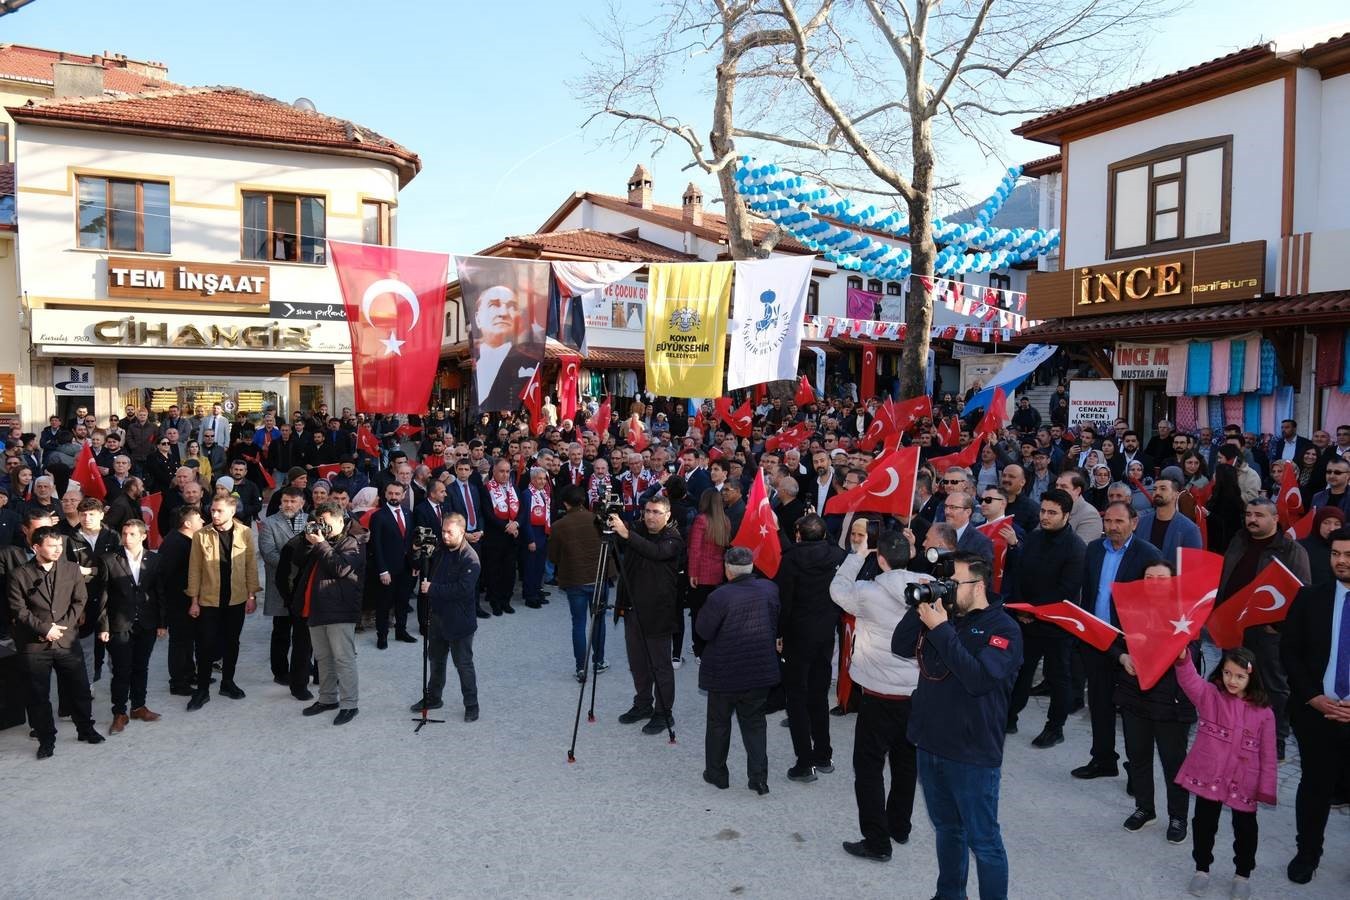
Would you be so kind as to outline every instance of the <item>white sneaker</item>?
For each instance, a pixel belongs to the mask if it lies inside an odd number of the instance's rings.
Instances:
[[[1209,873],[1196,871],[1190,881],[1187,890],[1190,895],[1200,897],[1206,895],[1208,891],[1210,878]]]
[[[1249,879],[1241,877],[1235,876],[1230,892],[1230,896],[1231,900],[1248,900],[1251,896],[1251,888]]]
[[[683,657],[672,657],[672,668],[677,670],[682,667],[683,661]]]

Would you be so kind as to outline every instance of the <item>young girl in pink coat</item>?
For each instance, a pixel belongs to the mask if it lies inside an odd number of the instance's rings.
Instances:
[[[1258,834],[1256,803],[1276,804],[1277,763],[1274,716],[1252,652],[1244,648],[1226,650],[1219,665],[1207,683],[1198,676],[1188,652],[1183,652],[1174,665],[1178,682],[1195,707],[1199,717],[1195,740],[1175,782],[1197,797],[1192,825],[1193,857],[1197,868],[1188,889],[1192,895],[1203,896],[1209,888],[1209,868],[1222,806],[1232,809],[1236,874],[1229,897],[1250,898],[1249,876],[1254,868]]]

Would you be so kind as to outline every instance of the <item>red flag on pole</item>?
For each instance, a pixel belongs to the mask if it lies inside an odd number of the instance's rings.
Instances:
[[[875,396],[876,388],[877,361],[875,344],[870,342],[863,342],[862,349],[862,359],[860,385],[860,399],[865,402]]]
[[[871,452],[877,444],[888,436],[897,433],[896,423],[894,419],[894,407],[889,400],[880,406],[875,413],[873,420],[865,434],[860,438],[859,445],[864,451]]]
[[[160,513],[162,496],[158,491],[153,493],[143,494],[140,500],[140,508],[141,518],[147,526],[147,546],[153,550],[157,550],[162,540],[156,521]]]
[[[795,404],[799,407],[803,407],[816,401],[815,392],[806,375],[801,375],[794,398]]]
[[[1070,601],[1058,601],[1050,604],[1036,605],[1025,603],[1005,603],[1006,608],[1026,613],[1061,628],[1104,653],[1112,644],[1120,633],[1118,629]]]
[[[933,413],[931,399],[928,395],[921,395],[892,406],[892,419],[897,430],[902,433],[909,431],[917,427],[920,420],[924,418],[931,418]],[[887,403],[892,403],[888,397]]]
[[[521,392],[521,399],[525,408],[530,413],[531,431],[535,436],[542,434],[544,429],[544,423],[542,414],[541,365],[536,365]]]
[[[977,527],[978,531],[990,539],[993,545],[992,585],[995,592],[1001,592],[1003,572],[1009,547],[1006,539],[1001,533],[1005,527],[1012,527],[1012,517],[1006,515]]]
[[[739,437],[749,437],[752,431],[754,408],[748,399],[737,409],[730,413],[728,425],[733,434]]]
[[[1248,628],[1283,621],[1288,614],[1290,604],[1302,584],[1290,570],[1277,559],[1273,559],[1247,586],[1231,596],[1211,612],[1206,625],[1215,644],[1225,650],[1243,645],[1243,632]]]
[[[960,423],[957,417],[951,416],[937,426],[936,431],[940,446],[949,447],[959,446],[960,434]]]
[[[955,466],[969,469],[974,466],[978,459],[983,441],[979,436],[972,439],[965,449],[955,453],[933,458],[928,461],[935,471],[940,474]]]
[[[378,439],[374,434],[369,425],[362,425],[357,429],[356,436],[356,445],[358,450],[371,456],[378,457],[380,452],[380,447]]]
[[[80,486],[82,491],[85,496],[103,500],[107,497],[106,487],[93,455],[91,446],[86,443],[81,448],[76,458],[74,469],[71,476]]]
[[[1301,540],[1310,536],[1314,525],[1317,510],[1314,509],[1309,511],[1301,518],[1296,521],[1293,525],[1286,529],[1286,533],[1292,540]]]
[[[1189,551],[1193,556],[1181,555],[1180,575],[1113,583],[1112,589],[1116,610],[1124,632],[1128,651],[1133,660],[1141,689],[1150,690],[1178,657],[1182,648],[1198,637],[1214,603],[1217,592],[1219,571],[1207,557],[1218,557],[1220,569],[1222,558],[1204,551]],[[1187,558],[1200,561],[1199,565],[1186,566]]]
[[[1279,495],[1276,502],[1280,526],[1287,528],[1292,526],[1304,515],[1303,500],[1299,487],[1297,467],[1290,463],[1286,463],[1283,468],[1279,488]]]
[[[1002,387],[997,387],[990,401],[989,406],[981,420],[976,427],[974,434],[975,439],[984,434],[996,434],[1007,424],[1006,413],[1007,397]]]
[[[334,477],[340,472],[341,464],[336,463],[324,464],[317,467],[318,477],[322,479],[330,479]]]
[[[608,430],[612,416],[612,399],[608,394],[598,407],[594,423],[594,429],[597,435],[602,437]]]
[[[567,355],[562,357],[561,362],[558,386],[558,403],[560,419],[575,420],[578,404],[580,356],[574,355]]]
[[[692,423],[691,427],[697,429],[701,435],[706,434],[705,427],[705,423],[703,405],[700,403]]]
[[[806,422],[799,422],[790,427],[768,437],[765,442],[765,450],[771,452],[799,447],[804,443],[808,441],[814,432],[814,428]]]
[[[328,241],[343,297],[351,342],[356,407],[368,413],[416,412],[425,409],[433,386],[440,355],[444,324],[444,307],[449,255],[389,247]]]
[[[731,397],[719,397],[714,399],[714,423],[720,422],[729,425],[732,415],[732,408],[733,402]]]
[[[758,469],[747,500],[746,511],[736,535],[731,542],[733,546],[749,548],[752,552],[755,567],[770,578],[776,576],[781,563],[781,546],[778,535],[778,523],[768,499],[763,471]]]
[[[629,426],[626,431],[626,443],[635,450],[640,452],[648,446],[649,442],[645,435],[640,423],[630,420]]]
[[[422,429],[420,427],[409,424],[404,424],[395,429],[394,434],[401,439],[406,440],[416,435],[421,433]]]
[[[919,459],[919,447],[911,446],[898,449],[887,456],[872,469],[862,484],[852,490],[839,493],[827,500],[824,510],[825,514],[838,514],[850,511],[887,513],[896,516],[909,516],[913,514],[913,499]]]

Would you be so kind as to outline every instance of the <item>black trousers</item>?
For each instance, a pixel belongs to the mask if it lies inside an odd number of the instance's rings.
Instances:
[[[509,604],[515,587],[517,563],[516,541],[506,535],[497,535],[489,531],[479,543],[481,553],[482,581],[485,585],[486,597],[493,611],[499,611]]]
[[[1290,692],[1287,676],[1279,652],[1280,636],[1266,631],[1264,627],[1254,627],[1244,631],[1244,646],[1255,654],[1262,681],[1269,696],[1276,723],[1277,748],[1284,748],[1290,732],[1288,707]]]
[[[729,779],[727,764],[731,735],[731,717],[735,714],[747,756],[747,774],[749,783],[767,783],[768,771],[765,704],[769,693],[768,687],[738,692],[709,691],[705,736],[705,773],[715,781],[724,782]]]
[[[1044,659],[1045,678],[1050,688],[1050,703],[1046,726],[1062,729],[1067,719],[1072,698],[1071,681],[1071,660],[1074,638],[1058,628],[1053,635],[1034,623],[1022,625],[1024,645],[1024,659],[1013,689],[1008,716],[1010,723],[1016,723],[1018,716],[1027,705],[1037,663]]]
[[[1195,801],[1195,814],[1192,822],[1193,856],[1197,871],[1208,872],[1213,860],[1213,850],[1219,820],[1223,807],[1218,801],[1197,797]],[[1243,812],[1232,810],[1232,822],[1234,833],[1234,855],[1235,875],[1242,877],[1249,877],[1254,868],[1258,839],[1258,826],[1255,812]]]
[[[832,631],[823,637],[788,632],[784,637],[784,681],[789,728],[797,765],[829,764],[833,758],[829,730],[829,697],[831,665],[835,641]]]
[[[171,690],[188,690],[196,674],[195,649],[197,630],[197,620],[188,615],[188,605],[184,603],[171,602],[168,611],[168,667]]]
[[[28,676],[28,689],[27,708],[29,724],[37,733],[40,742],[54,740],[56,728],[50,701],[51,673],[55,670],[59,687],[70,710],[72,721],[80,731],[93,727],[92,704],[88,675],[82,649],[78,642],[71,649],[53,645],[23,650],[19,654],[23,666]]]
[[[910,834],[917,778],[916,749],[906,735],[911,706],[909,699],[890,699],[862,693],[855,731],[853,758],[855,795],[861,832],[868,848],[889,851],[891,836],[906,837]],[[890,767],[891,785],[889,795],[885,788],[885,769],[888,762]]]
[[[442,700],[447,674],[447,656],[454,666],[458,676],[462,698],[466,710],[479,708],[473,654],[473,633],[454,639],[445,638],[440,618],[433,614],[430,621],[431,630],[428,636],[428,675],[427,698],[438,701]]]
[[[219,658],[222,668],[221,684],[232,684],[238,659],[240,638],[245,618],[245,603],[221,607],[201,606],[197,624],[196,643],[197,691],[205,691],[209,689],[213,663]]]
[[[1136,807],[1144,812],[1156,813],[1154,789],[1154,772],[1153,757],[1155,745],[1164,773],[1168,817],[1185,820],[1188,814],[1190,793],[1175,783],[1176,776],[1186,756],[1190,724],[1172,721],[1154,721],[1125,710],[1122,717],[1127,764]]]
[[[156,630],[136,627],[131,632],[112,632],[106,649],[112,666],[111,693],[113,715],[126,715],[128,710],[128,699],[130,699],[130,708],[137,709],[145,706],[148,683],[148,667],[157,637]]]
[[[683,611],[686,607],[689,611],[689,626],[691,646],[695,657],[700,657],[707,642],[697,634],[696,625],[698,613],[709,595],[717,586],[713,585],[689,587],[686,578],[682,576],[679,580],[680,585],[676,625],[672,640],[672,658],[681,658],[684,641],[685,624]]]
[[[290,650],[287,676],[290,690],[296,695],[301,695],[307,690],[312,670],[313,649],[307,618],[294,615],[286,616],[290,627]]]
[[[625,641],[628,661],[635,689],[634,705],[640,708],[649,707],[660,713],[671,713],[673,709],[675,686],[672,662],[669,652],[672,636],[668,633],[653,635],[647,633],[645,643],[634,611],[630,608],[624,618]],[[654,695],[654,689],[659,692],[659,696]]]
[[[270,667],[274,678],[288,679],[290,671],[290,651],[292,628],[291,618],[288,614],[272,616],[272,629],[270,639]]]
[[[1087,702],[1090,714],[1092,734],[1091,757],[1094,762],[1114,765],[1119,758],[1115,748],[1115,727],[1117,715],[1113,697],[1115,682],[1115,665],[1109,655],[1084,644],[1079,649],[1087,681]]]
[[[1296,797],[1297,855],[1314,866],[1320,861],[1332,795],[1338,786],[1350,778],[1350,724],[1331,722],[1307,704],[1296,706],[1291,712],[1291,721],[1301,757],[1301,775]]]
[[[396,635],[407,633],[407,619],[410,612],[410,597],[412,590],[412,576],[407,570],[400,572],[391,572],[391,585],[385,586],[376,581],[377,588],[375,624],[378,637],[386,637],[389,630],[389,619],[392,610]]]

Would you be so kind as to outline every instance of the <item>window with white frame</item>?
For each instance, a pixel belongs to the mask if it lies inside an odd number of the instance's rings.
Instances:
[[[1115,163],[1108,170],[1107,256],[1111,258],[1228,242],[1230,218],[1232,134],[1188,143],[1171,145]]]

